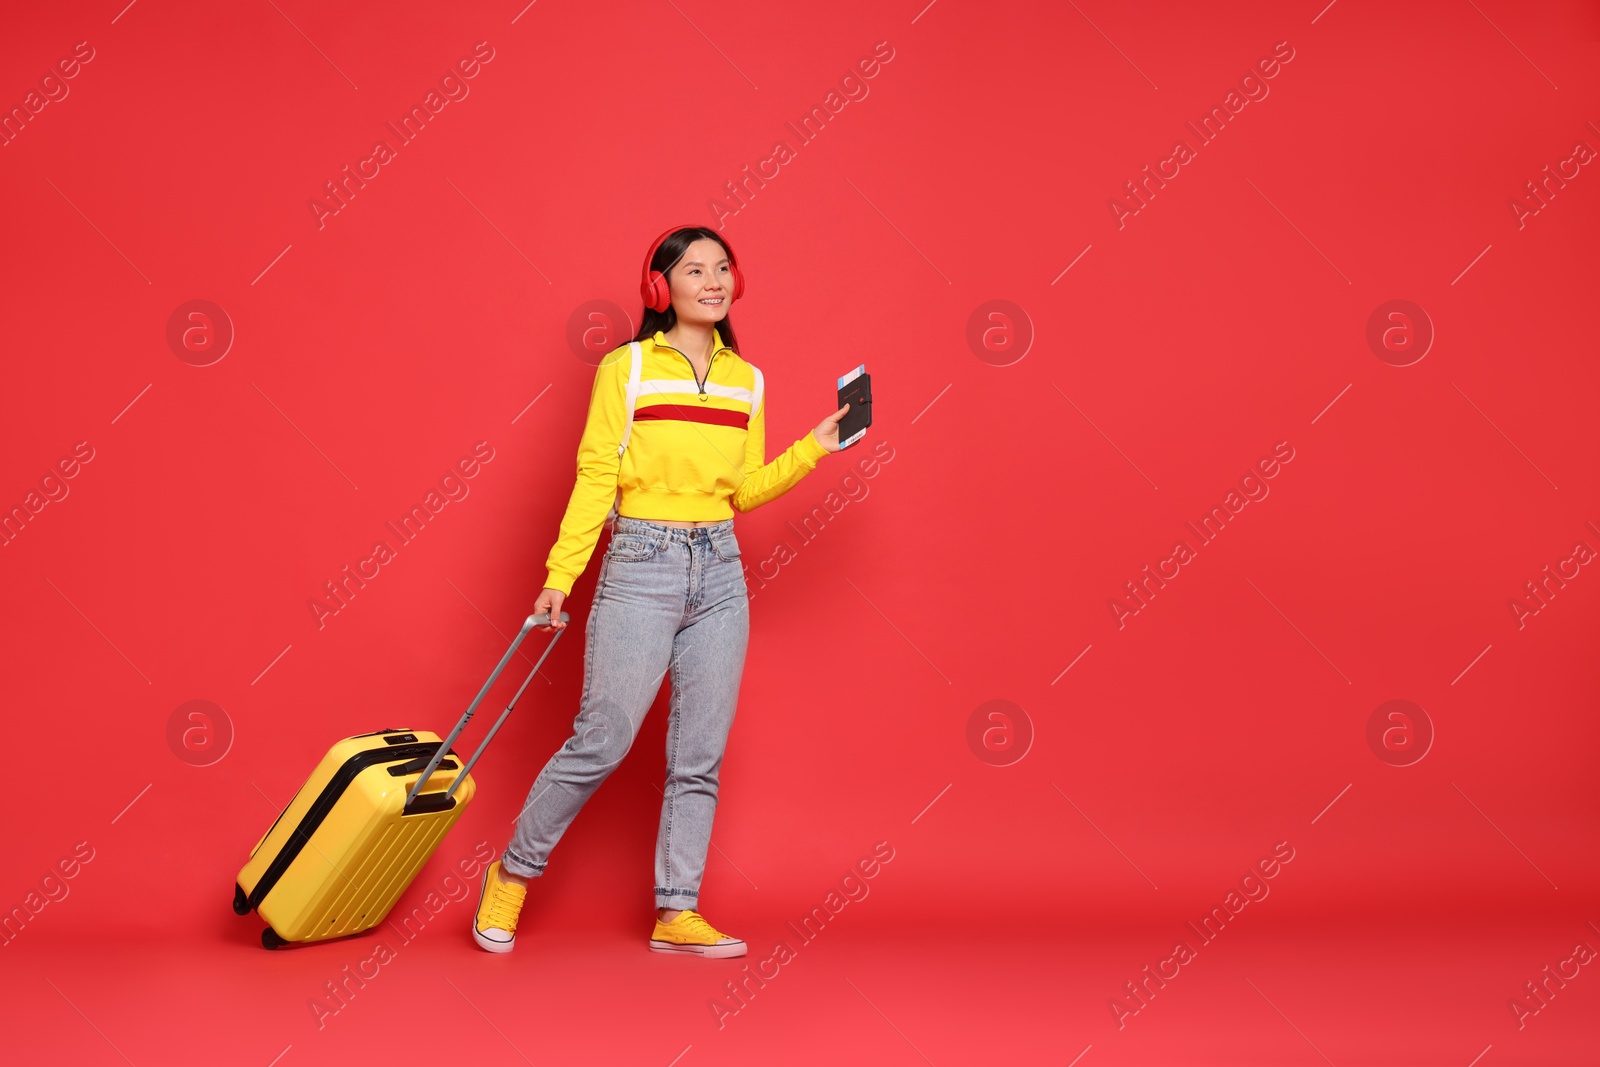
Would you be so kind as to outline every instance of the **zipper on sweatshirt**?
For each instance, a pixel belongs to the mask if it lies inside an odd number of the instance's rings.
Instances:
[[[712,353],[708,363],[705,379],[701,379],[695,369],[692,361],[686,354],[672,346],[658,342],[657,346],[668,348],[678,353],[689,363],[691,370],[691,375],[695,380],[699,394],[699,399],[703,402],[708,401],[708,395],[705,390],[705,384],[709,379],[710,371],[716,357],[726,346],[719,348]]]

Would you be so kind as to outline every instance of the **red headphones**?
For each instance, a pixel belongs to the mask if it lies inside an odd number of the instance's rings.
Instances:
[[[681,230],[700,228],[691,224],[674,227],[660,235],[652,244],[644,260],[641,284],[641,295],[646,308],[660,312],[671,307],[670,285],[663,273],[651,269],[651,263],[657,251],[665,240]],[[727,250],[733,282],[733,289],[729,300],[737,300],[742,297],[744,290],[744,277],[737,264],[736,256],[732,248],[720,234],[715,238]]]

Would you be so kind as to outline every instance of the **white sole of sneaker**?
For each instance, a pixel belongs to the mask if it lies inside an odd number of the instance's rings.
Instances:
[[[684,944],[651,939],[648,947],[653,951],[671,953],[697,955],[708,958],[724,958],[745,956],[747,949],[746,943],[740,941],[736,943],[712,945]]]
[[[475,942],[482,948],[488,951],[498,953],[507,953],[512,951],[515,939],[505,942],[496,941],[483,936],[474,923],[472,931]]]

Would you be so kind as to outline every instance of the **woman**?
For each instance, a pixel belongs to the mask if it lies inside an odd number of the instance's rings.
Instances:
[[[713,957],[744,956],[746,943],[716,930],[696,911],[714,814],[725,741],[732,721],[747,646],[749,602],[732,517],[783,495],[839,446],[838,423],[850,406],[839,409],[769,464],[765,460],[764,378],[739,356],[728,309],[745,287],[732,250],[713,229],[681,226],[662,235],[647,254],[641,288],[645,304],[640,331],[641,370],[631,431],[625,413],[631,354],[627,344],[606,355],[597,369],[577,463],[577,477],[533,612],[550,614],[549,632],[567,626],[558,619],[564,600],[585,568],[615,500],[615,521],[586,624],[584,687],[573,733],[536,777],[507,849],[486,871],[472,934],[481,948],[510,952],[529,879],[543,875],[549,854],[584,803],[626,754],[665,674],[672,674],[666,781],[655,856],[656,919],[650,949]]]

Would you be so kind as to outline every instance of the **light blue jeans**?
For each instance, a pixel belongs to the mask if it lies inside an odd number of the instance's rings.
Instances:
[[[671,672],[670,715],[666,737],[666,776],[655,857],[655,904],[663,908],[696,909],[710,841],[725,743],[732,723],[749,636],[749,600],[732,519],[706,527],[686,528],[619,516],[604,558],[586,625],[584,686],[572,734],[538,774],[501,861],[508,872],[530,878],[543,875],[549,855],[582,806],[628,752],[667,672]]]

